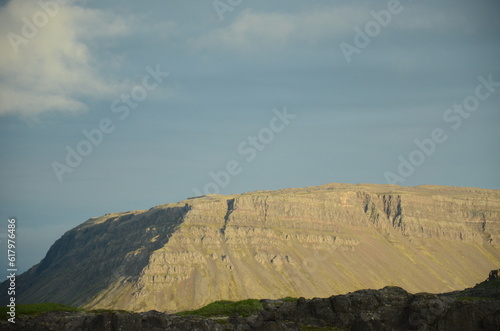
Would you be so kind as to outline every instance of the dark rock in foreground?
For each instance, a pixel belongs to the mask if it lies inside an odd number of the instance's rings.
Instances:
[[[55,312],[37,316],[18,317],[15,325],[4,321],[0,322],[0,330],[30,330],[34,331],[51,330],[179,330],[236,330],[240,331],[251,330],[307,330],[314,326],[316,330],[373,330],[500,330],[500,287],[467,289],[463,291],[436,295],[427,293],[411,294],[398,287],[386,287],[379,290],[362,290],[343,295],[333,296],[329,298],[299,299],[295,302],[284,302],[280,300],[262,300],[264,309],[260,314],[246,318],[234,315],[226,319],[216,319],[197,317],[182,317],[153,311],[141,313],[115,312],[94,313],[90,312]]]
[[[199,318],[187,318],[169,315],[155,311],[140,313],[116,312],[104,312],[100,313],[86,312],[54,312],[48,313],[38,316],[16,318],[16,325],[3,321],[0,328],[1,330],[27,330],[38,331],[53,330],[78,331],[123,330],[131,331],[136,330],[149,330],[153,331],[158,330],[221,330],[219,324],[212,320]]]
[[[413,295],[398,287],[387,287],[380,290],[363,290],[323,299],[317,298],[311,300],[299,299],[296,305],[292,306],[284,304],[280,307],[265,311],[261,315],[273,315],[278,317],[277,321],[283,320],[292,321],[300,325],[307,325],[319,327],[334,326],[354,330],[500,330],[500,297],[497,292],[497,298],[467,297],[461,297],[457,295],[438,295],[425,293]]]

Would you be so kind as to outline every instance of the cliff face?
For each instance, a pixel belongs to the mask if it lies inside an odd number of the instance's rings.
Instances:
[[[278,298],[287,296],[324,297],[366,288],[379,288],[389,285],[400,286],[411,292],[444,292],[469,287],[480,281],[488,271],[500,266],[500,191],[466,188],[427,186],[408,188],[391,185],[366,185],[331,184],[318,187],[255,192],[232,196],[212,195],[190,199],[179,203],[158,206],[149,210],[112,214],[92,219],[69,231],[53,245],[42,262],[19,277],[18,303],[58,302],[90,308],[108,308],[141,311],[151,310],[170,311],[196,308],[216,300],[237,300],[247,298]]]

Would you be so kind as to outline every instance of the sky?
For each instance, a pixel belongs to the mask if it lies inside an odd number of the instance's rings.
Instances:
[[[398,184],[403,186],[444,185],[500,189],[499,165],[500,111],[500,3],[494,0],[350,1],[249,0],[183,1],[163,0],[133,1],[10,0],[0,2],[0,214],[1,266],[7,266],[6,232],[8,218],[16,218],[16,259],[20,273],[42,260],[50,246],[67,231],[90,218],[113,212],[144,209],[206,193],[234,194],[243,192],[342,183]]]

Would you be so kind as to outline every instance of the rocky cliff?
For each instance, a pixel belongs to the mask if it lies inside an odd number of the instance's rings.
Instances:
[[[275,191],[262,191],[229,196],[211,195],[189,199],[178,203],[157,206],[149,210],[110,214],[91,219],[63,235],[51,248],[43,260],[18,278],[18,303],[57,302],[89,308],[108,308],[138,311],[172,311],[196,308],[217,300],[238,300],[246,298],[325,297],[366,288],[381,288],[389,285],[402,287],[411,292],[444,292],[470,287],[484,278],[485,273],[500,266],[500,191],[468,188],[425,186],[409,188],[392,185],[366,185],[331,184],[323,186]]]

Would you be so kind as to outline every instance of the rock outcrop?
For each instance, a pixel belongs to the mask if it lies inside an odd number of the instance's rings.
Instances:
[[[165,314],[155,311],[140,313],[116,312],[53,312],[38,316],[25,316],[17,318],[16,324],[0,321],[1,330],[26,330],[37,331],[56,330],[77,331],[110,330],[148,331],[160,330],[183,331],[188,330],[227,331],[234,330],[238,331],[311,330],[349,330],[353,331],[390,330],[498,330],[500,326],[500,282],[494,279],[495,286],[479,287],[463,291],[436,295],[427,293],[411,294],[398,287],[388,287],[378,290],[362,290],[344,295],[332,296],[328,298],[299,299],[294,301],[270,300],[260,300],[264,309],[257,315],[244,318],[235,314],[225,318],[214,319],[191,316],[183,317]]]
[[[15,325],[4,320],[0,322],[1,330],[38,331],[51,331],[55,330],[76,331],[113,331],[118,330],[137,331],[141,330],[148,331],[158,331],[162,330],[185,331],[189,330],[208,331],[221,331],[222,329],[218,323],[211,319],[190,317],[180,317],[153,311],[139,313],[118,312],[54,312],[48,313],[38,316],[27,316],[16,318]]]
[[[408,188],[391,185],[366,185],[330,184],[317,187],[254,192],[231,196],[210,195],[155,207],[149,210],[110,214],[91,219],[63,235],[51,248],[43,260],[18,278],[18,303],[57,302],[89,308],[123,309],[133,311],[159,310],[169,312],[197,308],[217,300],[238,300],[247,298],[322,297],[368,288],[381,288],[389,285],[402,287],[412,292],[428,292],[437,293],[462,289],[478,282],[491,270],[500,266],[500,191],[482,189],[428,186]]]
[[[258,315],[247,319],[238,318],[228,330],[304,330],[303,326],[330,329],[335,327],[341,330],[363,331],[380,330],[498,330],[500,326],[500,291],[491,289],[487,292],[495,297],[484,297],[480,296],[468,297],[459,292],[438,295],[429,293],[411,294],[398,287],[386,287],[379,290],[361,290],[344,295],[334,296],[329,298],[299,299],[296,303],[284,302],[277,300],[268,305],[264,304],[265,310]]]

